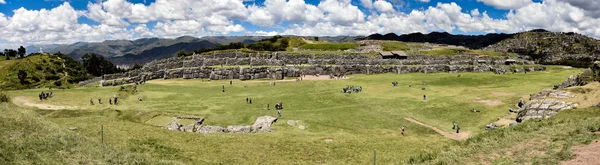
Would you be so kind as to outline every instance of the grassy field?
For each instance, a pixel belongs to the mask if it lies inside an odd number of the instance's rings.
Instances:
[[[340,50],[355,49],[359,47],[358,44],[349,42],[345,42],[343,43],[327,43],[309,44],[304,44],[299,47],[301,49],[324,50],[327,51],[336,50]]]
[[[393,41],[384,41],[383,43],[382,41],[383,50],[386,51],[392,51],[401,50],[403,51],[410,50],[410,48],[406,43]]]
[[[407,116],[450,133],[453,120],[457,122],[464,131],[476,137],[485,136],[483,127],[503,115],[521,98],[563,81],[566,77],[580,73],[582,69],[564,69],[560,67],[549,67],[548,71],[523,74],[496,75],[492,73],[461,73],[461,77],[450,73],[416,74],[351,75],[347,80],[284,82],[277,82],[275,86],[269,86],[269,80],[242,81],[234,80],[231,86],[228,81],[175,80],[152,80],[138,87],[138,94],[120,91],[118,87],[86,87],[64,90],[54,90],[55,97],[44,101],[37,100],[37,95],[42,89],[8,91],[15,103],[46,104],[75,107],[79,110],[38,110],[37,112],[63,129],[78,127],[76,133],[95,141],[100,139],[98,132],[100,125],[104,125],[106,144],[118,150],[131,152],[137,155],[168,161],[180,161],[184,163],[207,164],[361,164],[372,163],[373,149],[377,150],[378,163],[389,164],[403,164],[408,160],[428,162],[427,156],[422,155],[431,151],[438,153],[454,145],[465,145],[442,136],[430,129],[404,120]],[[273,105],[283,100],[284,108],[280,121],[274,124],[274,132],[253,134],[212,134],[206,135],[169,131],[155,126],[169,121],[169,118],[182,115],[206,116],[205,125],[251,125],[257,117],[267,115],[276,116]],[[363,93],[341,94],[341,89],[347,85],[363,86]],[[300,120],[300,124],[308,126],[305,131],[286,124],[287,120]],[[114,95],[119,95],[119,105],[108,105],[106,100]],[[89,99],[103,98],[104,104],[89,105]],[[401,125],[407,126],[407,134],[403,136],[399,134]],[[441,159],[445,156],[436,156],[434,161],[459,161],[454,159]],[[252,97],[254,104],[245,104],[245,97]],[[399,87],[392,87],[391,81],[399,81]],[[479,109],[480,113],[469,112],[472,108]],[[421,90],[421,82],[425,83],[426,90]],[[271,110],[266,110],[266,104],[271,104]],[[220,92],[224,84],[226,92]],[[504,103],[491,105],[487,102]],[[422,100],[425,93],[428,100]],[[145,101],[137,101],[138,96]],[[408,88],[410,82],[414,87]]]

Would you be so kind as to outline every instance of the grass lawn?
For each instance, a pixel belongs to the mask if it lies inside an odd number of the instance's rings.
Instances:
[[[228,81],[211,81],[172,79],[168,80],[152,80],[138,87],[139,93],[119,92],[119,87],[84,87],[54,91],[54,98],[43,101],[36,99],[40,89],[9,91],[11,98],[35,104],[47,104],[77,107],[81,110],[36,111],[62,128],[79,127],[76,133],[96,141],[100,139],[98,132],[100,125],[104,125],[105,142],[111,147],[153,158],[199,164],[372,164],[373,150],[377,150],[378,163],[389,164],[401,164],[425,151],[441,150],[443,146],[454,144],[453,140],[444,137],[430,129],[404,120],[405,116],[410,117],[437,128],[450,132],[453,120],[457,122],[464,131],[476,136],[484,133],[483,127],[506,113],[521,98],[561,82],[570,75],[579,74],[582,69],[565,69],[551,66],[547,71],[524,74],[462,73],[459,79],[456,73],[355,75],[350,75],[350,79],[325,81],[277,82],[275,86],[269,86],[269,80],[241,81],[235,80],[231,86]],[[277,116],[274,105],[282,100],[285,108],[279,121],[273,125],[274,132],[253,134],[213,134],[203,135],[170,131],[152,125],[165,122],[171,117],[188,115],[205,117],[204,124],[224,126],[233,125],[251,125],[257,117],[266,115]],[[348,85],[363,86],[363,93],[342,94],[341,89]],[[298,120],[308,128],[303,130],[287,125],[287,120]],[[114,95],[119,95],[119,105],[108,105],[106,100]],[[103,98],[104,104],[89,105],[89,98]],[[401,125],[407,126],[407,134],[403,136],[399,134]],[[245,104],[245,97],[253,98],[253,104]],[[487,105],[487,101],[503,102],[498,105]],[[400,85],[392,88],[391,81],[398,81]],[[472,108],[479,109],[480,113],[469,112]],[[426,90],[421,90],[421,82],[425,83]],[[271,110],[266,110],[267,103],[271,105]],[[144,98],[142,102],[136,101],[138,97]],[[220,92],[224,84],[226,92]],[[425,93],[427,100],[422,100]],[[408,83],[414,84],[410,89]]]
[[[382,43],[384,52],[385,51],[392,51],[401,50],[403,51],[410,50],[410,48],[407,44],[403,42],[391,41],[383,41]]]
[[[300,46],[300,49],[304,49],[323,50],[340,50],[355,49],[359,47],[358,44],[350,42],[344,42],[342,43],[327,43],[309,44],[304,44]]]

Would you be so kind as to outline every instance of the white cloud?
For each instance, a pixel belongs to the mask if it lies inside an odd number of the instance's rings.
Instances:
[[[320,2],[318,6],[325,14],[324,20],[331,22],[338,25],[347,26],[351,25],[355,23],[360,23],[364,22],[365,15],[359,9],[357,6],[352,5],[350,0],[325,0]]]
[[[541,3],[534,3],[529,0],[523,1],[502,1],[507,3],[497,4],[501,1],[478,0],[496,8],[513,9],[501,18],[491,18],[486,11],[475,9],[463,12],[463,8],[455,3],[439,3],[425,8],[408,11],[395,11],[405,2],[401,0],[362,0],[353,4],[350,0],[323,0],[316,4],[309,4],[303,0],[267,0],[262,4],[243,5],[243,0],[159,0],[147,5],[140,3],[136,4],[123,0],[108,0],[97,3],[88,3],[87,10],[77,11],[66,2],[57,7],[50,9],[31,10],[20,8],[13,11],[14,15],[10,16],[0,13],[0,47],[4,46],[57,43],[71,43],[81,41],[100,41],[108,39],[132,39],[144,37],[177,37],[187,35],[194,36],[227,35],[231,34],[264,35],[286,34],[323,36],[328,35],[368,35],[374,33],[387,33],[392,32],[400,34],[418,32],[444,31],[453,32],[501,32],[510,33],[540,28],[556,31],[572,31],[595,37],[600,39],[600,8],[592,5],[597,3],[580,0],[545,0]],[[276,28],[275,32],[256,29],[249,31],[239,22],[246,22],[258,26]],[[101,25],[89,25],[78,22],[79,17],[87,17]],[[371,12],[366,15],[355,5],[363,5]],[[156,26],[150,27],[145,24],[151,22],[156,22]]]
[[[247,33],[247,35],[254,36],[274,36],[279,34],[278,32],[274,31],[270,31],[270,32],[259,30],[260,31],[256,31],[251,33]]]
[[[0,0],[0,4],[6,4],[5,0]]]
[[[426,3],[430,2],[430,0],[416,0],[420,2]]]
[[[362,6],[368,9],[374,8],[373,7],[373,0],[360,0]]]
[[[477,0],[477,2],[482,2],[487,5],[490,6],[492,6],[498,9],[518,9],[527,5],[533,3],[532,0]]]
[[[393,12],[394,10],[394,9],[391,3],[388,2],[384,0],[378,0],[373,3],[373,4],[377,10],[377,11],[382,12]]]

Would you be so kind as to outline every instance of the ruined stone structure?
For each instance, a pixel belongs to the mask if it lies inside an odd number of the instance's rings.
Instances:
[[[246,125],[239,125],[223,127],[219,126],[203,125],[204,118],[185,118],[179,117],[175,120],[172,121],[165,126],[168,130],[176,131],[189,132],[194,132],[202,134],[215,133],[251,133],[268,132],[272,132],[271,125],[278,120],[277,118],[270,116],[262,116],[257,118],[253,125],[250,126]],[[196,121],[195,123],[186,126],[179,124],[179,119],[192,119]]]
[[[209,79],[213,80],[232,79],[248,80],[265,78],[276,79],[282,79],[286,77],[298,77],[302,75],[312,75],[316,74],[325,75],[373,74],[390,73],[416,73],[455,72],[485,72],[490,71],[500,74],[510,72],[527,72],[545,70],[544,66],[528,67],[510,67],[505,65],[506,59],[498,57],[450,56],[410,56],[405,60],[373,58],[361,54],[349,55],[319,55],[270,53],[266,54],[250,54],[230,52],[228,53],[214,53],[210,55],[170,58],[145,64],[143,68],[123,73],[106,75],[89,80],[80,82],[79,85],[85,85],[89,83],[100,81],[102,86],[112,86],[160,78],[169,79],[173,78],[196,79]],[[516,65],[529,65],[535,63],[525,60],[516,60]]]

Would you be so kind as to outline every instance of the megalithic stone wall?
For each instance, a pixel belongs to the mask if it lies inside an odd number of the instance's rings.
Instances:
[[[495,57],[451,56],[410,56],[406,60],[374,58],[363,55],[320,55],[272,53],[244,53],[226,52],[210,55],[168,58],[147,63],[142,68],[122,73],[104,75],[93,79],[80,82],[80,86],[100,81],[107,85],[116,85],[160,78],[209,79],[213,80],[232,79],[248,80],[265,78],[276,79],[283,79],[283,77],[298,77],[305,74],[312,75],[316,74],[327,75],[368,74],[395,73],[424,73],[447,72],[483,72],[490,71],[498,73],[546,70],[543,66],[512,69],[504,64],[506,59]],[[516,64],[534,64],[533,62],[525,60],[517,60]],[[222,68],[221,64],[227,66]]]

